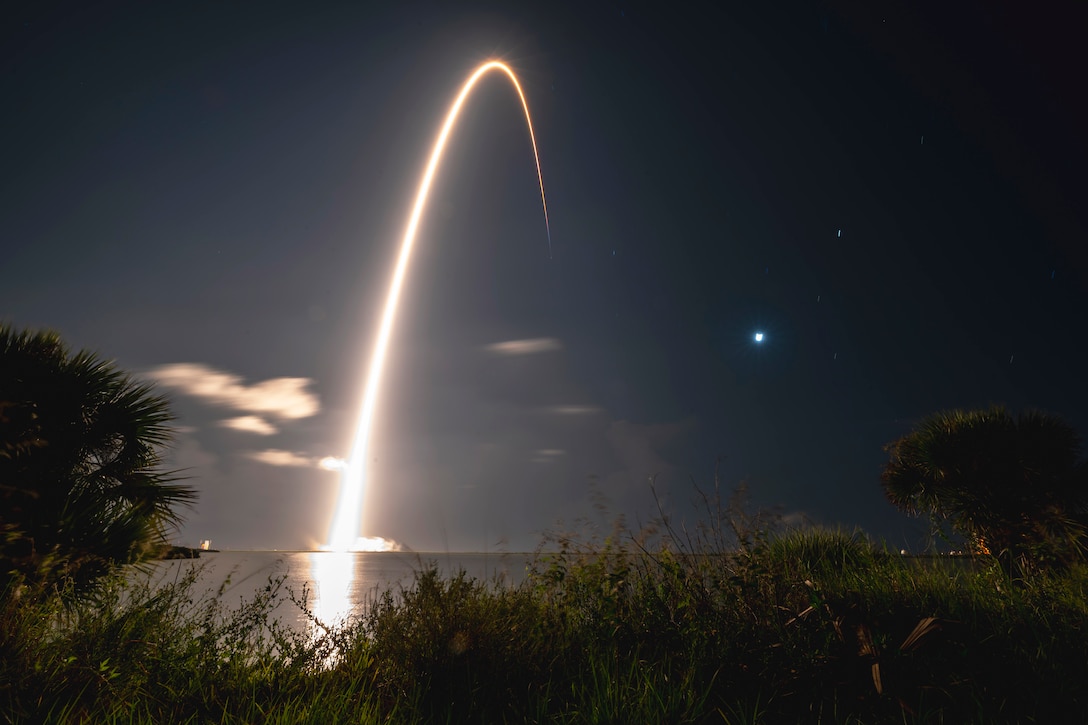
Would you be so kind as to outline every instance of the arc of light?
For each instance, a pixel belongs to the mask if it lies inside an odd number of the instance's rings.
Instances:
[[[480,78],[491,71],[501,71],[508,76],[519,96],[525,115],[535,160],[549,245],[549,258],[551,254],[550,226],[536,141],[525,95],[513,71],[502,61],[489,61],[478,67],[464,84],[449,111],[435,143],[420,184],[399,253],[390,289],[386,300],[366,382],[361,413],[349,461],[342,473],[341,488],[327,548],[334,550],[349,550],[356,540],[364,493],[367,451],[373,416],[376,407],[386,355],[416,234],[434,176],[444,151],[446,143],[464,102]]]

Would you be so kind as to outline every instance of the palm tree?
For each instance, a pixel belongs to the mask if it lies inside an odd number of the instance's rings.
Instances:
[[[90,351],[71,354],[55,333],[21,331],[0,324],[0,595],[15,582],[57,584],[67,580],[82,588],[120,564],[132,563],[152,555],[181,520],[178,509],[195,501],[195,490],[180,483],[176,472],[162,470],[161,452],[172,438],[168,401]]]
[[[1065,559],[1083,556],[1088,508],[1088,463],[1079,460],[1081,441],[1075,430],[1064,420],[1044,413],[1026,412],[1014,418],[1004,407],[994,406],[987,410],[939,412],[924,419],[915,430],[885,447],[891,456],[882,474],[883,489],[891,502],[911,515],[926,515],[948,523],[967,538],[979,552],[991,552],[1011,560],[1026,557],[1036,562],[1054,558]]]

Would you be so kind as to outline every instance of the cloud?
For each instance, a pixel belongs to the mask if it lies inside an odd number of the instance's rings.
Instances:
[[[403,546],[396,541],[378,536],[358,537],[355,544],[351,548],[352,551],[368,552],[398,552],[403,550]]]
[[[242,416],[221,421],[219,425],[236,430],[253,433],[261,435],[271,435],[277,433],[278,429],[259,416]]]
[[[557,405],[546,408],[547,412],[562,415],[588,415],[603,412],[600,407],[588,405]]]
[[[560,350],[562,346],[559,340],[552,338],[533,338],[535,339],[514,340],[490,344],[484,348],[489,351],[501,355],[528,355]]]
[[[346,469],[348,464],[346,460],[337,457],[327,456],[318,460],[317,464],[319,468],[331,471],[341,471]]]
[[[253,460],[270,465],[277,466],[310,467],[319,465],[318,459],[298,453],[280,449],[268,449],[261,451],[248,451],[243,454]]]
[[[307,378],[284,377],[270,379],[249,385],[239,376],[198,363],[178,363],[158,366],[145,374],[163,386],[177,389],[183,394],[203,399],[212,403],[241,411],[264,414],[284,419],[305,418],[316,414],[320,407],[318,397],[306,389],[313,381]]]
[[[539,449],[534,452],[533,457],[529,460],[533,463],[552,463],[562,456],[566,455],[566,451],[559,449]]]

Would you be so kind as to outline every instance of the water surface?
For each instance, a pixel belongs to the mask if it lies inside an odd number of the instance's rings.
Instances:
[[[531,554],[477,554],[471,553],[423,554],[400,552],[345,552],[224,551],[204,554],[198,559],[161,561],[153,565],[153,580],[164,584],[175,580],[195,566],[199,571],[197,593],[213,595],[222,589],[222,602],[231,607],[250,600],[272,580],[283,578],[283,589],[305,597],[309,607],[319,621],[331,624],[342,621],[365,606],[383,591],[411,587],[419,570],[433,563],[441,574],[453,575],[463,570],[468,576],[487,582],[498,578],[510,586],[524,581]],[[304,612],[285,596],[273,614],[280,621],[301,631],[311,631],[312,624]]]

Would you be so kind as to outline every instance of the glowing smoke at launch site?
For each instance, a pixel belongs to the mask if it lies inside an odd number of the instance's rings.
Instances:
[[[506,74],[516,90],[525,114],[537,172],[550,255],[551,251],[550,228],[541,170],[534,132],[525,95],[513,71],[501,61],[490,61],[478,66],[464,84],[449,110],[437,138],[420,183],[401,246],[383,311],[367,374],[361,410],[349,458],[342,468],[340,492],[326,548],[335,551],[383,548],[385,542],[377,537],[359,538],[360,522],[363,518],[362,508],[365,496],[369,438],[379,393],[386,355],[416,234],[434,176],[443,154],[449,136],[464,102],[480,78],[492,71],[500,71]]]

